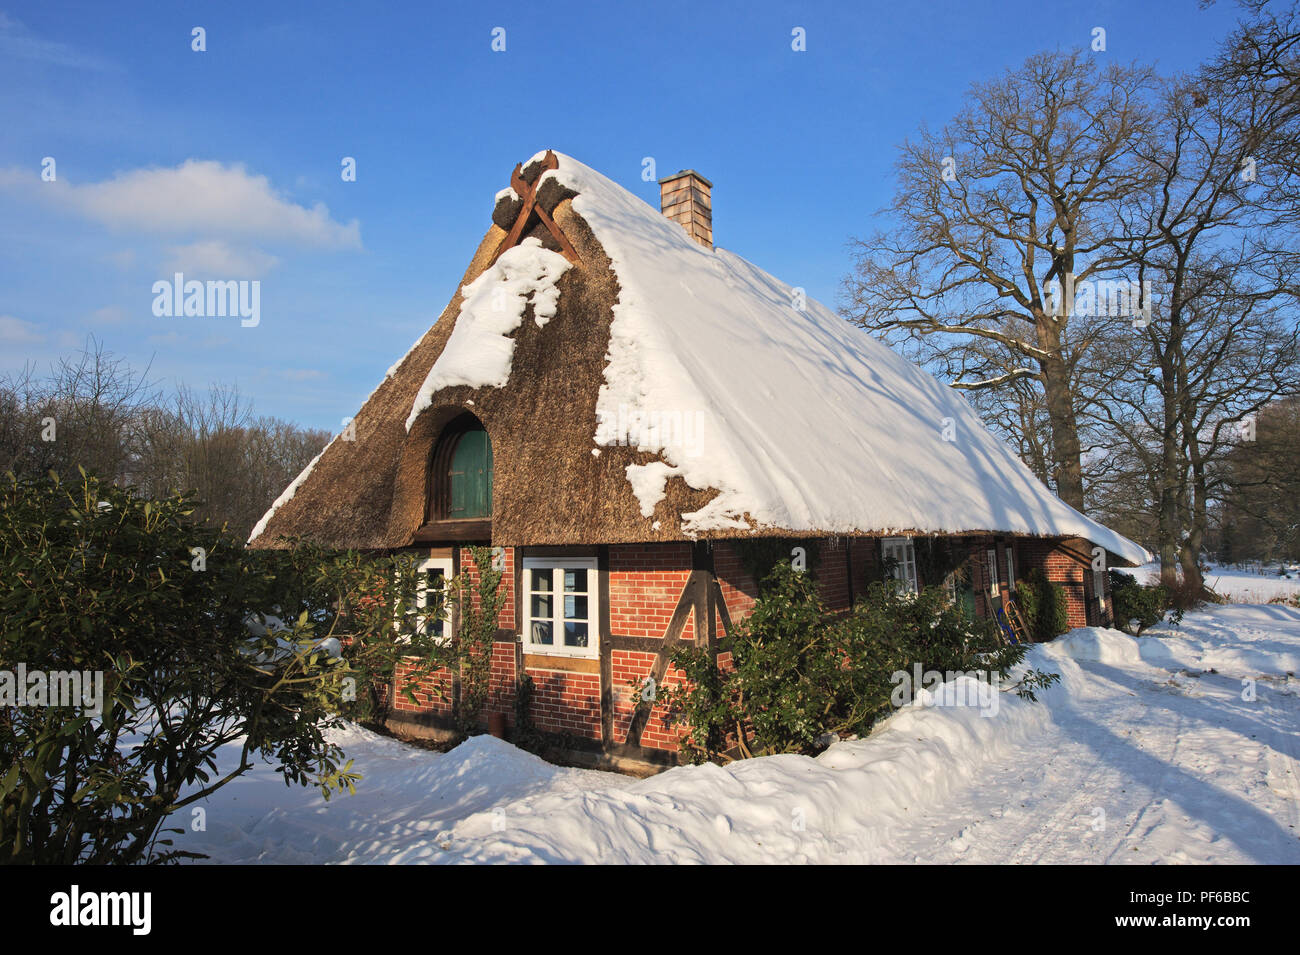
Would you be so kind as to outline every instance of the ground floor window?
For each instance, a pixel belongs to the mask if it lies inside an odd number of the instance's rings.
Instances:
[[[598,655],[598,606],[597,563],[595,558],[524,558],[522,587],[526,600],[523,641],[525,652],[556,655],[594,657]]]
[[[900,583],[900,590],[909,593],[917,593],[919,589],[917,576],[915,552],[913,542],[910,538],[897,537],[882,539],[882,555],[891,576]]]
[[[999,590],[999,578],[997,564],[996,548],[989,548],[986,552],[986,567],[989,586],[988,594],[992,597],[997,597]]]
[[[1106,604],[1105,588],[1107,584],[1106,575],[1106,570],[1094,567],[1092,571],[1093,577],[1093,589],[1097,602],[1098,611],[1104,617],[1107,609]]]
[[[448,600],[448,588],[453,576],[452,558],[430,558],[423,561],[417,566],[418,580],[416,607],[416,627],[420,632],[444,640],[450,639],[452,632],[451,606]]]
[[[1008,589],[1014,597],[1016,577],[1014,555],[1014,550],[1013,546],[1009,545],[1005,547],[1006,571],[1006,577]]]

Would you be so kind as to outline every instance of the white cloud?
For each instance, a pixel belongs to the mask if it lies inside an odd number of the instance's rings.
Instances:
[[[160,234],[200,234],[210,236],[250,236],[268,240],[285,240],[305,245],[332,248],[361,248],[359,221],[354,220],[345,225],[332,219],[327,207],[318,201],[311,208],[295,203],[275,190],[266,176],[250,174],[242,164],[226,165],[216,161],[189,159],[177,167],[140,169],[117,174],[112,179],[80,185],[68,183],[62,176],[56,182],[43,182],[32,171],[11,168],[0,172],[0,187],[25,188],[29,196],[56,202],[85,217],[115,229]]]
[[[33,345],[43,343],[46,337],[34,323],[23,321],[13,316],[3,315],[0,319],[0,342],[10,345]]]
[[[279,263],[277,258],[254,248],[237,248],[222,240],[204,240],[186,245],[169,247],[166,269],[175,272],[181,272],[191,277],[217,276],[227,278],[251,278],[263,275]]]

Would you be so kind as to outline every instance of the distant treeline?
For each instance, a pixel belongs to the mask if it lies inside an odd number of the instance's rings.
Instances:
[[[92,339],[78,355],[60,359],[43,374],[33,367],[0,378],[0,473],[13,471],[19,477],[44,475],[53,470],[65,478],[76,476],[79,467],[117,484],[136,486],[145,496],[160,498],[176,492],[194,492],[202,503],[196,515],[245,538],[267,508],[332,437],[326,430],[307,429],[273,417],[257,416],[235,387],[217,385],[203,393],[181,385],[169,391],[150,379],[148,370],[136,370]]]
[[[1215,510],[1211,547],[1222,562],[1256,559],[1300,561],[1300,399],[1289,399],[1275,403],[1262,410],[1253,424],[1249,441],[1244,441],[1229,453],[1224,464],[1222,500]]]

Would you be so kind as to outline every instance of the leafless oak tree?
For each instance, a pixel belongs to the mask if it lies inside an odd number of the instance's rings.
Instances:
[[[1087,344],[1072,337],[1072,300],[1065,286],[1111,277],[1127,263],[1121,208],[1133,194],[1150,188],[1152,170],[1138,158],[1137,146],[1150,138],[1154,123],[1148,95],[1155,79],[1148,69],[1110,65],[1077,51],[1038,54],[997,80],[974,86],[960,115],[937,134],[924,130],[901,147],[894,201],[888,210],[893,226],[855,244],[855,269],[845,284],[844,310],[848,318],[910,349],[921,360],[937,364],[959,389],[994,388],[1025,377],[1041,384],[1050,434],[1051,475],[1059,497],[1082,511],[1084,488],[1072,368]]]

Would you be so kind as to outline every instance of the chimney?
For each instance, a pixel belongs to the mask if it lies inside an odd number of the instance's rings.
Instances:
[[[693,170],[683,170],[671,176],[659,180],[661,188],[661,212],[668,218],[682,225],[691,238],[708,248],[713,249],[711,198],[712,183]]]

